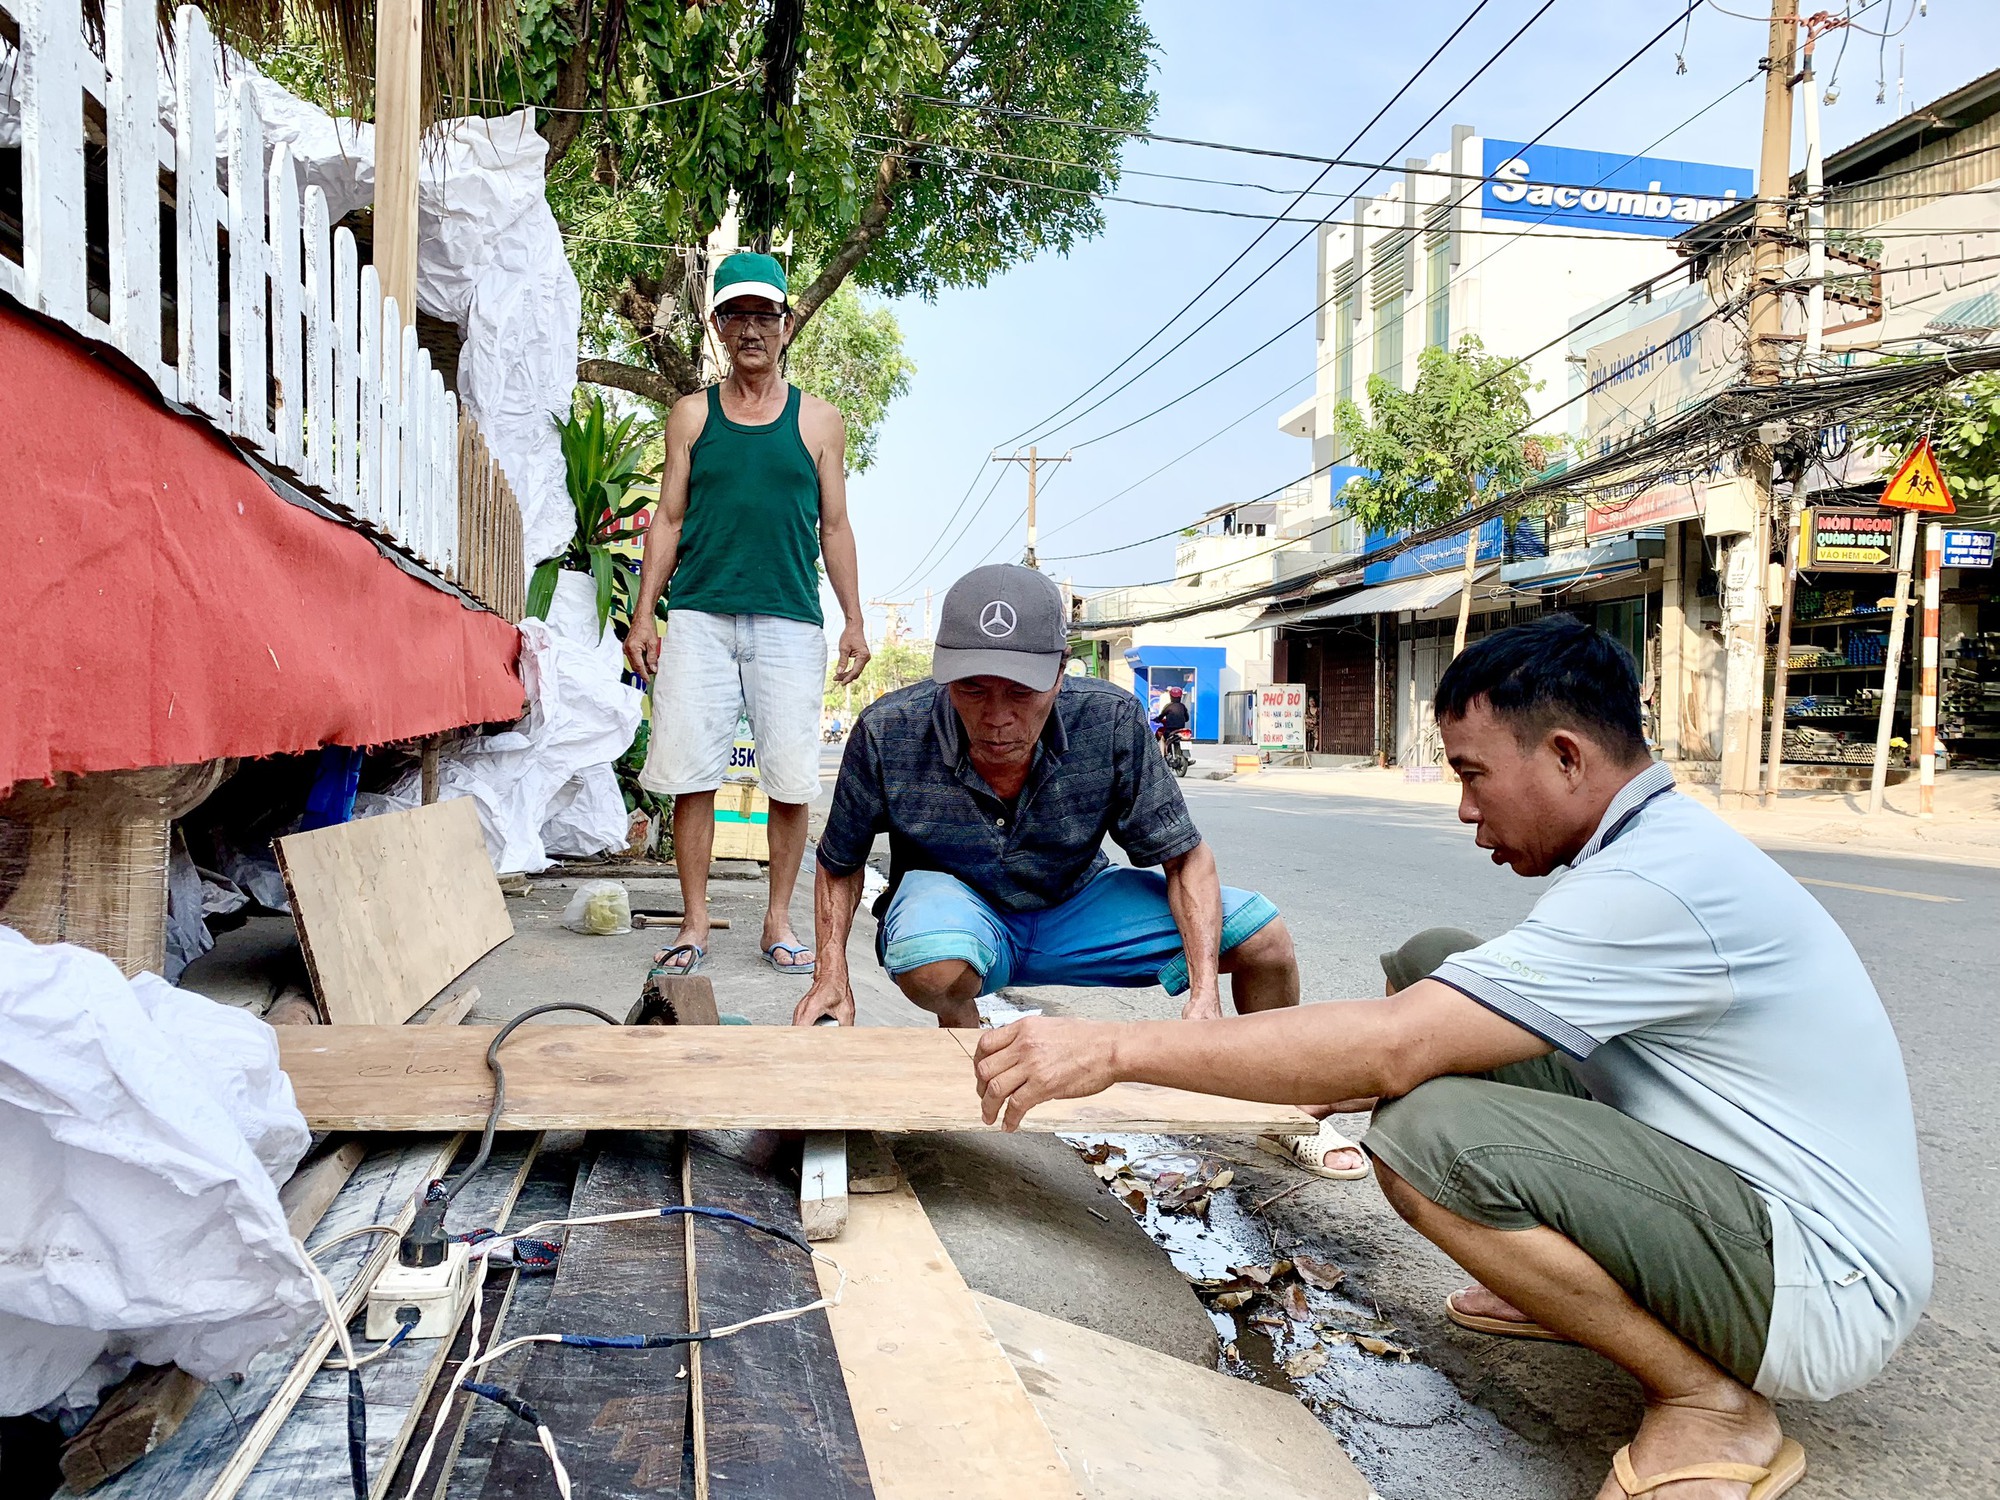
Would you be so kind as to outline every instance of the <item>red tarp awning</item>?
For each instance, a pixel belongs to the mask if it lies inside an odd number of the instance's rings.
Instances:
[[[512,624],[400,571],[361,534],[281,499],[214,431],[171,412],[117,368],[10,307],[0,307],[0,794],[16,779],[312,750],[327,743],[362,747],[520,715],[525,697],[515,669],[519,635]]]

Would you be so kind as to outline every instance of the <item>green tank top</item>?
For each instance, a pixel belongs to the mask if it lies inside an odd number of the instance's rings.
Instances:
[[[709,387],[706,422],[691,451],[688,500],[676,566],[668,591],[667,608],[722,614],[765,614],[823,625],[816,564],[819,554],[819,475],[799,430],[800,389],[790,386],[782,416],[767,425],[734,423],[724,415],[719,386]]]

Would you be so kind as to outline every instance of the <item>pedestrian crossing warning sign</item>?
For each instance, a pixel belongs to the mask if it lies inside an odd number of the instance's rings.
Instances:
[[[1953,515],[1955,507],[1928,440],[1924,438],[1901,463],[1882,494],[1881,505],[1914,511]]]

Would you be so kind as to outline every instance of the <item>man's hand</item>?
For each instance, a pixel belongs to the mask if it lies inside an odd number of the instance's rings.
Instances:
[[[835,680],[836,684],[847,685],[857,680],[871,657],[862,621],[850,620],[845,626],[839,640]]]
[[[1223,1014],[1218,984],[1212,983],[1206,986],[1189,989],[1181,1014],[1182,1020],[1212,1020],[1221,1019]]]
[[[795,1008],[792,1025],[810,1027],[824,1016],[832,1016],[839,1025],[852,1027],[855,1023],[855,1005],[851,985],[846,975],[829,972],[823,963]]]
[[[629,629],[624,644],[624,651],[627,664],[634,673],[650,682],[655,677],[661,644],[656,624],[649,610],[644,617],[635,619]]]
[[[982,1033],[975,1052],[975,1067],[985,1123],[1000,1121],[1006,1131],[1017,1131],[1027,1110],[1050,1099],[1087,1097],[1101,1092],[1114,1083],[1115,1025],[1074,1019],[1030,1017]]]

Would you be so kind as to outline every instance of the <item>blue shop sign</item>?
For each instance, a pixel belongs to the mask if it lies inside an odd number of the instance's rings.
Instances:
[[[1384,561],[1371,564],[1364,571],[1364,583],[1370,586],[1401,579],[1452,571],[1463,567],[1466,548],[1466,532],[1460,532],[1452,536],[1423,544]],[[1480,525],[1476,561],[1481,565],[1501,561],[1506,549],[1503,518],[1493,517]],[[1373,552],[1400,539],[1402,532],[1375,531],[1368,535],[1367,550]]]
[[[1948,529],[1943,532],[1942,567],[1993,567],[1995,558],[1995,533],[1990,531]]]
[[[1489,218],[1664,237],[1676,236],[1754,194],[1754,175],[1750,170],[1709,164],[1615,154],[1488,139],[1485,143],[1481,211]]]

